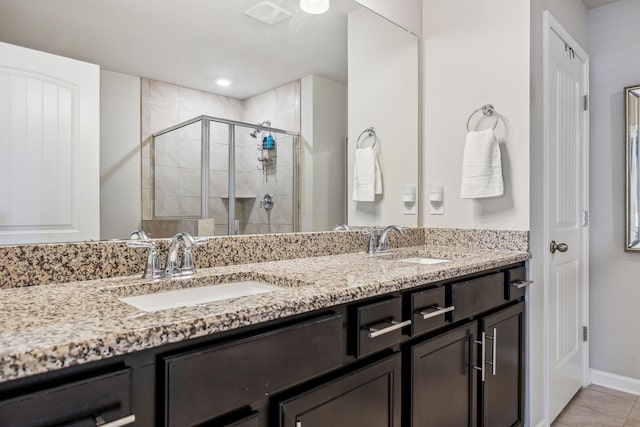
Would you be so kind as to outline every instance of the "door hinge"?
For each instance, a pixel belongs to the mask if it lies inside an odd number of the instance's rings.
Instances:
[[[583,102],[583,107],[584,111],[588,111],[589,107],[589,97],[588,95],[584,95]]]
[[[589,224],[589,211],[587,210],[583,210],[585,211],[582,211],[581,221],[581,225],[584,227],[588,226]]]
[[[588,326],[583,326],[583,341],[586,342],[588,341]]]

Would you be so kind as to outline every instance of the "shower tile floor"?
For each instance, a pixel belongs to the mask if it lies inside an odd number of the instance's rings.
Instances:
[[[551,427],[598,427],[611,426],[640,427],[640,397],[635,395],[614,390],[592,384],[578,392],[552,424]]]

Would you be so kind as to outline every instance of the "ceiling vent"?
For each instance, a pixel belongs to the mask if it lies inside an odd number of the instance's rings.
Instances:
[[[248,16],[258,21],[268,25],[274,25],[284,21],[290,18],[292,14],[288,11],[279,6],[267,1],[263,1],[249,8],[245,13]]]

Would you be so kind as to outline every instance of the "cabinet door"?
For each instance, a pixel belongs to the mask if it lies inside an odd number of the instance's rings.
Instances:
[[[476,425],[476,372],[474,368],[477,322],[472,322],[412,347],[411,352],[411,396],[410,401],[411,427],[436,427],[451,426],[462,427],[467,426],[472,427]]]
[[[372,365],[353,372],[280,404],[280,427],[350,427],[354,426],[373,427],[400,427],[401,356],[397,354]]]
[[[521,426],[524,422],[524,393],[525,333],[524,302],[523,302],[480,320],[481,326],[486,335],[486,349],[485,380],[481,386],[480,404],[482,425],[494,427],[504,427]]]

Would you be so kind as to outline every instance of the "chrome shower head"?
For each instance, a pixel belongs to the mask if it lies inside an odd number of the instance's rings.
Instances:
[[[261,129],[254,129],[251,133],[250,131],[250,136],[254,138],[257,138],[257,135],[263,132],[263,130]],[[270,120],[266,120],[258,124],[260,126],[265,126],[269,127],[271,126],[271,122]]]

